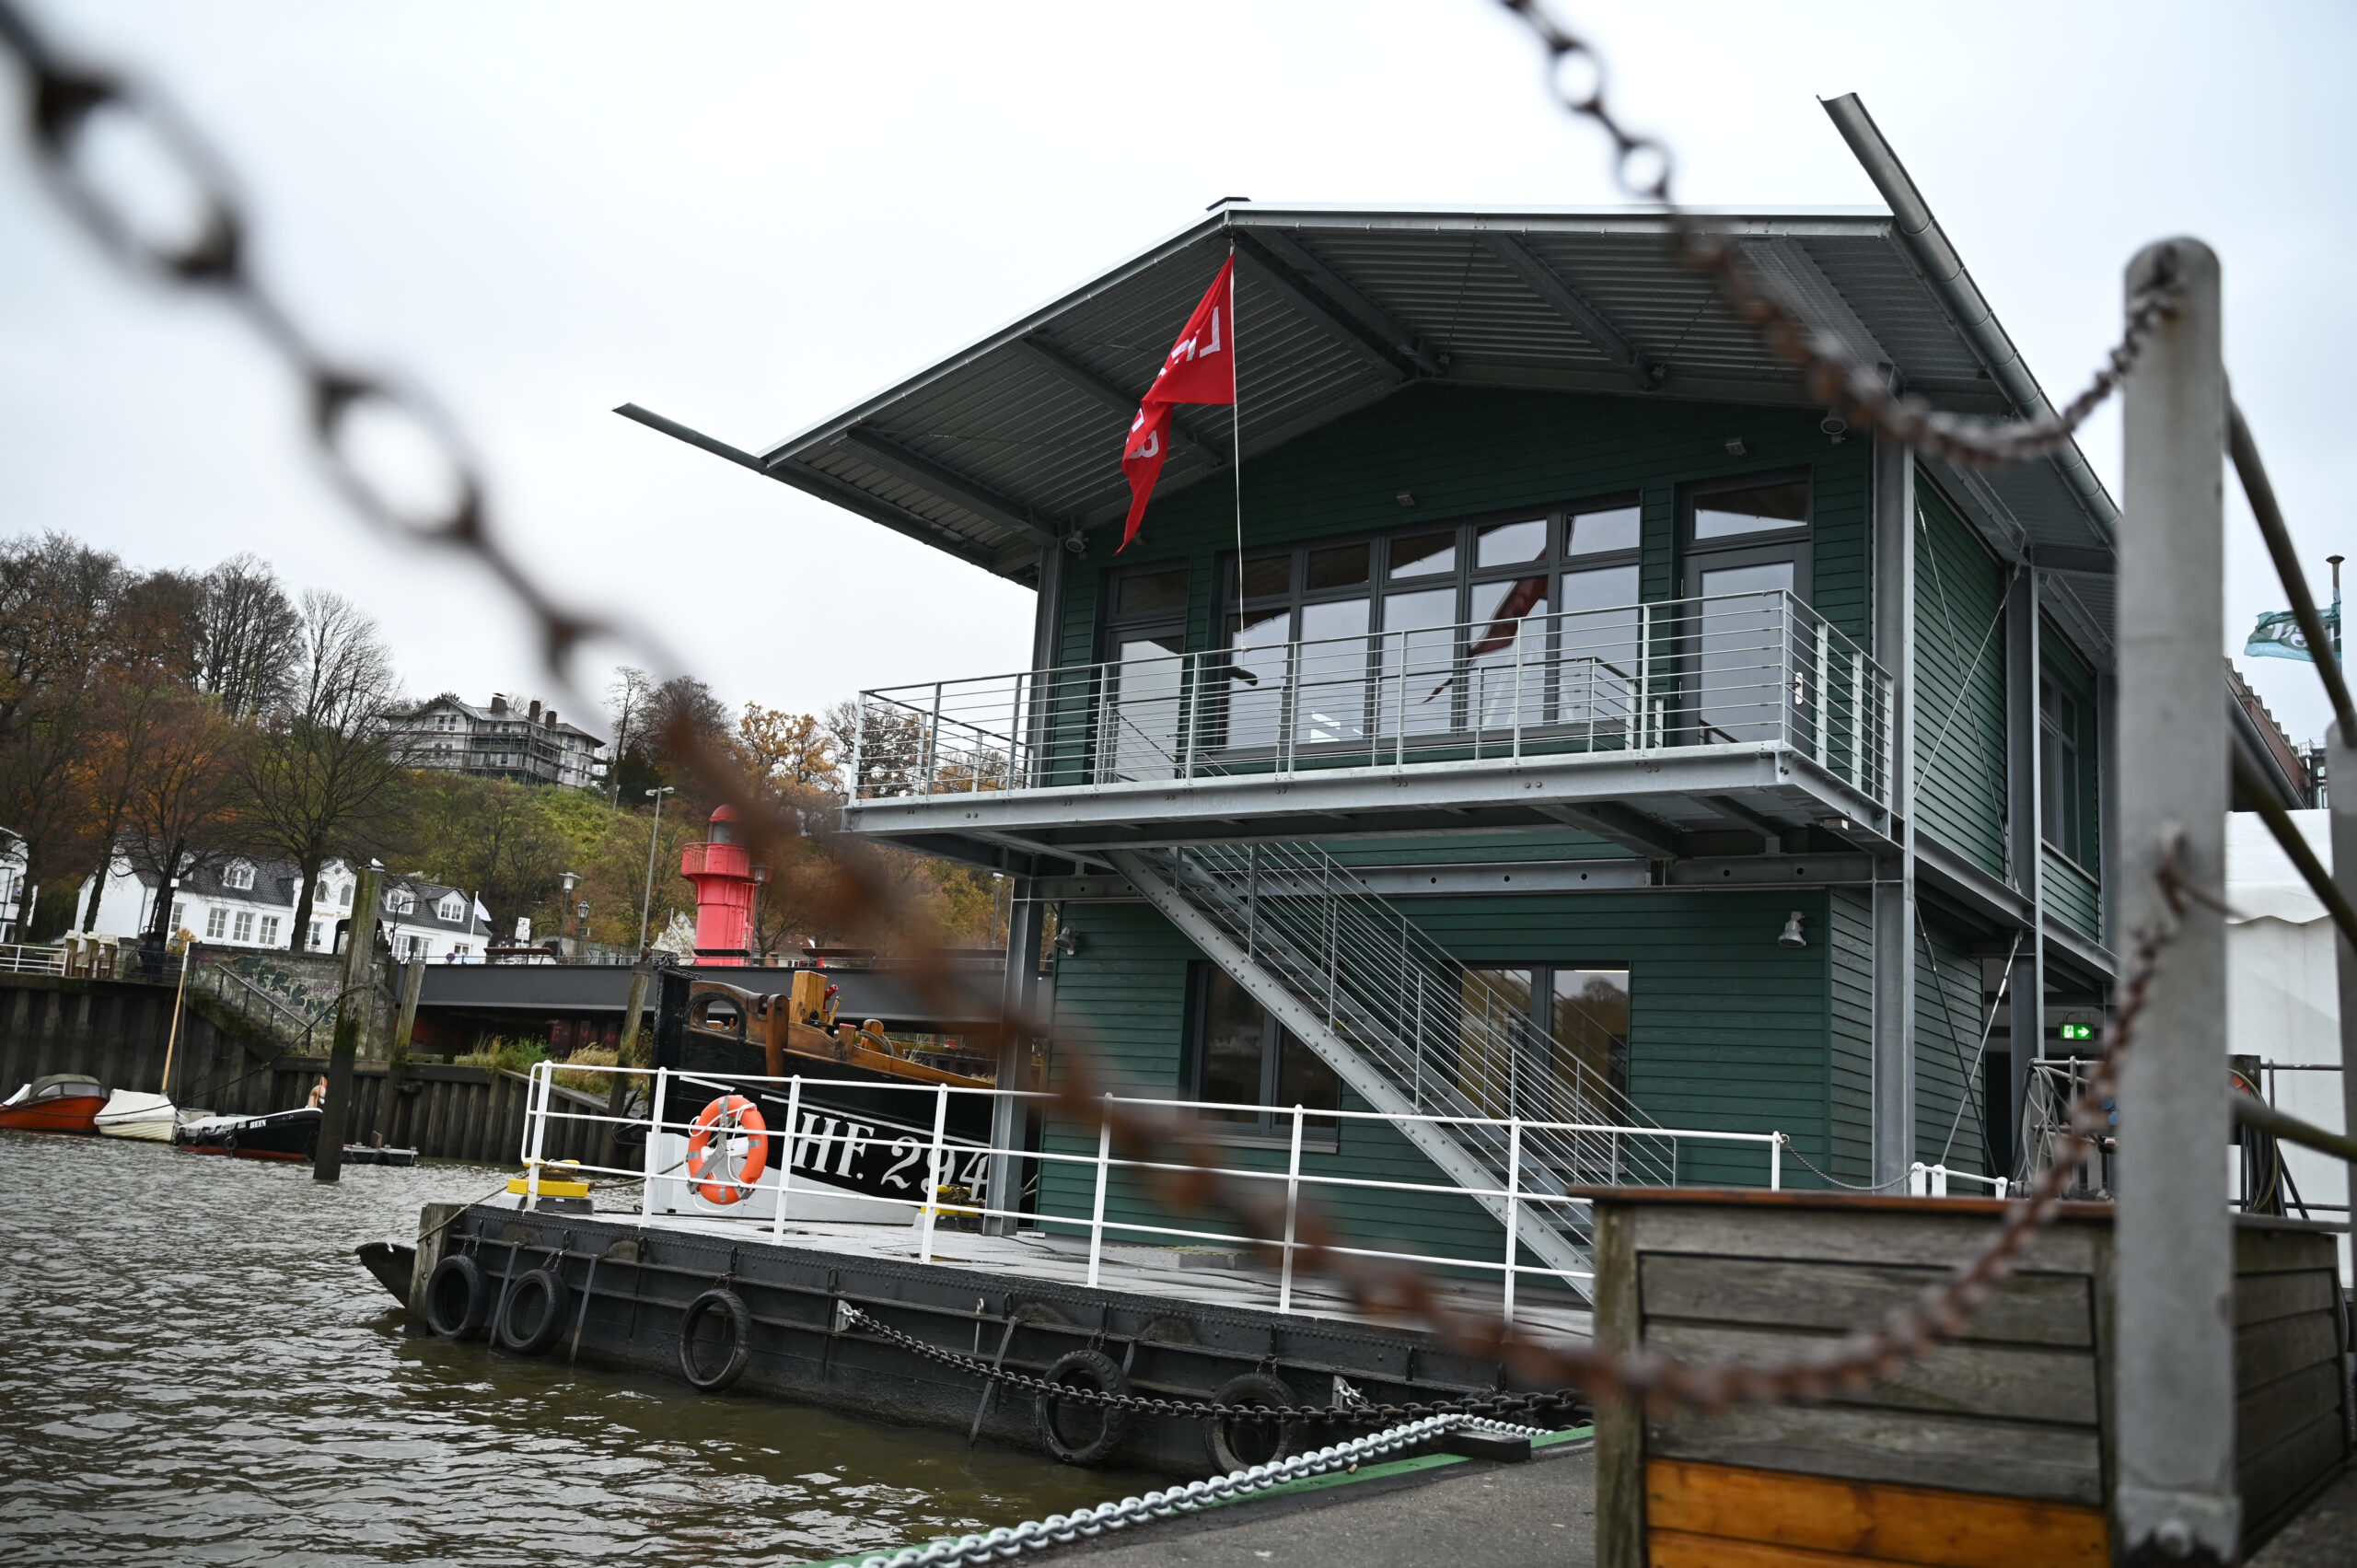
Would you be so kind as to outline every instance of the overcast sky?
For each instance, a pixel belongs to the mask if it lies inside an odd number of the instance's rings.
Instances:
[[[36,12],[75,46],[161,81],[226,154],[257,213],[259,265],[330,344],[422,379],[459,415],[488,465],[500,525],[566,589],[647,620],[725,699],[808,709],[864,687],[1016,668],[1028,657],[1030,594],[610,413],[632,400],[747,448],[767,444],[917,369],[1195,218],[1212,200],[1590,204],[1614,201],[1598,137],[1551,110],[1527,34],[1489,0],[1178,6],[296,4],[37,0]],[[1861,92],[2051,395],[2073,391],[2115,334],[2120,266],[2146,240],[2191,232],[2223,254],[2229,363],[2315,577],[2357,531],[2331,464],[2347,447],[2357,320],[2350,285],[2357,9],[2345,5],[1572,5],[1562,13],[1603,41],[1627,117],[1672,142],[1688,200],[1736,206],[1875,202],[1816,99]],[[125,281],[61,220],[15,147],[0,149],[0,532],[65,528],[144,565],[202,566],[239,550],[267,557],[290,584],[347,593],[383,620],[412,691],[550,691],[505,603],[464,565],[365,533],[308,466],[293,388],[219,311]],[[2282,602],[2246,517],[2230,520],[2230,632]],[[2297,738],[2321,734],[2326,709],[2306,667],[2263,660],[2248,669]],[[2117,494],[2118,423],[2107,413],[2084,444]]]

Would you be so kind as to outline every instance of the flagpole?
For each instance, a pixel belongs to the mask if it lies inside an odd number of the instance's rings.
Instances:
[[[1229,263],[1230,295],[1229,347],[1234,401],[1232,406],[1232,463],[1236,505],[1235,526],[1238,598],[1236,611],[1239,631],[1244,620],[1245,580],[1241,483],[1241,436],[1240,315],[1237,305],[1239,295],[1235,269],[1236,245],[1231,236]]]

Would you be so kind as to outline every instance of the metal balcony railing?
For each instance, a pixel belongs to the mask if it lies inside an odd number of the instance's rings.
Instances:
[[[1880,806],[1887,805],[1889,683],[1859,646],[1789,593],[1778,590],[1530,615],[1514,619],[1153,656],[865,691],[853,763],[854,801],[1300,772],[1304,770],[1663,752],[1679,747],[1782,748]]]

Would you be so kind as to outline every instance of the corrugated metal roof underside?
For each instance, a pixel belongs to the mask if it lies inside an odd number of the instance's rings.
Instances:
[[[1710,281],[1678,263],[1661,218],[1642,213],[1338,211],[1229,207],[907,381],[765,452],[768,470],[1010,577],[1029,580],[1043,544],[1121,517],[1129,496],[1117,458],[1138,397],[1236,239],[1238,244],[1238,359],[1248,459],[1420,380],[1791,405],[1812,404],[1796,373],[1734,316]],[[1993,416],[2009,412],[1991,376],[1880,215],[1713,217],[1743,247],[1763,278],[1808,319],[1948,409]],[[1933,470],[2003,553],[2069,552],[2082,563],[2110,550],[2108,528],[2049,461],[1977,475]],[[1171,492],[1219,473],[1230,460],[1234,429],[1227,409],[1184,409],[1161,488]],[[2108,578],[2077,573],[2068,588],[2108,643]]]

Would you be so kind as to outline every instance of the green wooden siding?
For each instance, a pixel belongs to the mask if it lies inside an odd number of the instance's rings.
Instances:
[[[1372,532],[1635,492],[1643,508],[1642,591],[1648,599],[1678,596],[1675,523],[1680,486],[1805,467],[1814,484],[1812,598],[1822,614],[1864,647],[1869,640],[1870,442],[1831,445],[1808,412],[1580,394],[1431,387],[1411,389],[1246,461],[1243,481],[1246,544],[1252,547]],[[1086,665],[1101,659],[1101,579],[1109,569],[1185,564],[1190,572],[1189,646],[1211,646],[1224,570],[1234,551],[1236,490],[1226,478],[1213,478],[1154,502],[1137,541],[1117,559],[1118,528],[1092,532],[1090,552],[1067,570],[1058,662]],[[1747,455],[1730,457],[1725,443],[1741,436]],[[1412,511],[1395,499],[1403,490],[1417,498]]]
[[[1969,954],[1963,938],[1937,924],[1926,923],[1918,929],[1915,1025],[1916,1157],[1928,1164],[1945,1163],[1951,1169],[1984,1174],[1986,1141],[1980,1108],[1979,1066],[1984,1014],[1980,961]]]
[[[1840,1180],[1860,1184],[1871,1179],[1874,990],[1872,897],[1867,891],[1852,889],[1829,889],[1825,943],[1829,965],[1830,1042],[1829,1078],[1832,1174]]]
[[[2094,876],[2075,864],[2050,844],[2041,844],[2042,890],[2047,907],[2082,935],[2095,940],[2102,940],[2102,920],[2099,885]]]
[[[1627,964],[1631,971],[1631,1096],[1662,1125],[1702,1130],[1790,1132],[1805,1159],[1848,1180],[1863,1179],[1866,1160],[1866,1016],[1860,909],[1831,910],[1827,891],[1727,893],[1650,890],[1601,894],[1403,900],[1409,916],[1457,958],[1469,961]],[[1163,1094],[1183,1094],[1188,970],[1192,947],[1144,904],[1074,906],[1067,923],[1081,934],[1080,951],[1060,960],[1056,993],[1060,1056],[1088,1042],[1108,1082]],[[1494,1259],[1503,1236],[1471,1202],[1448,1195],[1336,1191],[1327,1201],[1349,1237],[1400,1239],[1434,1255]],[[1305,1171],[1425,1183],[1445,1179],[1400,1135],[1379,1124],[1343,1123],[1334,1152],[1306,1154]],[[1689,1143],[1681,1148],[1679,1177],[1689,1182],[1764,1183],[1769,1157],[1763,1146]],[[1093,1196],[1093,1171],[1083,1166],[1050,1166],[1041,1177],[1041,1215],[1086,1218]],[[1141,1225],[1190,1224],[1155,1205],[1135,1182],[1118,1178],[1109,1185],[1107,1217]],[[1051,1127],[1050,1150],[1094,1156],[1093,1128]],[[1235,1164],[1249,1168],[1283,1168],[1282,1149],[1235,1149]],[[1800,908],[1810,945],[1796,951],[1777,944],[1787,913]],[[1838,1028],[1828,1013],[1829,978],[1839,966],[1851,993]],[[1787,1183],[1821,1186],[1797,1160],[1784,1161]]]
[[[2008,869],[2003,828],[2005,788],[2003,579],[1999,565],[1926,481],[1919,481],[1915,619],[1915,825],[1994,877],[2004,877]]]

